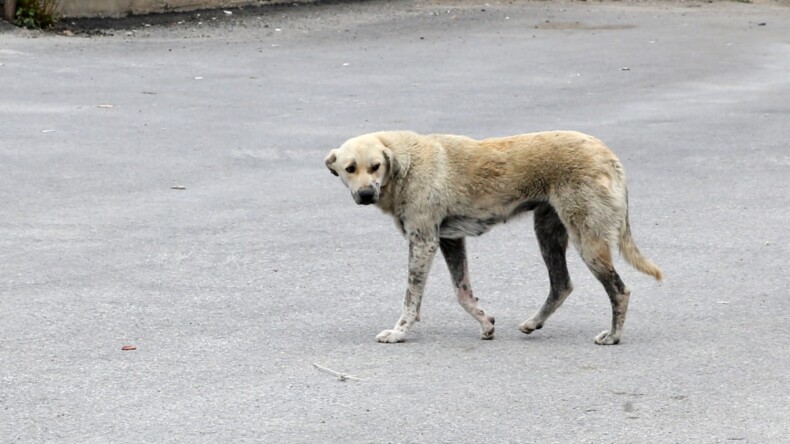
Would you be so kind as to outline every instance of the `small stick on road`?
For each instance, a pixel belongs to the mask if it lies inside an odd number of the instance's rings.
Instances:
[[[338,377],[340,381],[353,380],[362,381],[364,380],[355,376],[342,373],[328,368],[315,363],[312,363],[314,367],[320,370]]]

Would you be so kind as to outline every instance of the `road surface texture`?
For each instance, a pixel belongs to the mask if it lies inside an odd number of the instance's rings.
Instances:
[[[790,265],[790,11],[787,3],[695,2],[497,2],[407,0],[315,4],[62,24],[57,34],[3,28],[0,38],[0,294],[0,442],[250,442],[777,443],[790,441],[790,301],[786,295]],[[390,219],[372,207],[355,206],[348,191],[323,166],[324,155],[351,136],[382,129],[461,133],[480,138],[551,129],[575,129],[599,136],[619,154],[629,175],[632,229],[642,251],[664,269],[667,282],[661,286],[618,261],[618,268],[633,293],[622,344],[595,346],[592,338],[609,325],[611,310],[605,293],[572,250],[568,254],[576,291],[543,329],[527,337],[516,329],[548,295],[548,280],[528,215],[469,241],[471,277],[477,296],[498,321],[495,341],[480,341],[477,323],[457,305],[443,259],[437,256],[425,295],[422,319],[403,344],[376,344],[374,336],[397,321],[406,282],[407,244]],[[314,364],[357,378],[344,381]]]

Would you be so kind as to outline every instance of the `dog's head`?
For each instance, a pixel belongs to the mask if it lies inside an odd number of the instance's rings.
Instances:
[[[353,138],[347,141],[339,148],[332,150],[325,160],[325,164],[332,174],[339,176],[341,180],[350,191],[356,203],[362,205],[374,204],[378,202],[381,190],[397,173],[397,164],[392,151],[378,135],[371,134]]]

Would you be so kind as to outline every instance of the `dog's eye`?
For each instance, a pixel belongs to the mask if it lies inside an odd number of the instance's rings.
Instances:
[[[381,164],[375,164],[371,166],[371,172],[375,172],[379,169],[380,165]]]
[[[345,168],[345,169],[349,174],[353,174],[355,171],[355,166],[353,165],[351,165]]]

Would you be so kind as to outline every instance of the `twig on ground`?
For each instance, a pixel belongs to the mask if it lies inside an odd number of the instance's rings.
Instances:
[[[357,377],[352,375],[350,375],[333,370],[315,363],[312,363],[314,367],[320,370],[338,377],[340,381],[353,380],[359,381],[363,381],[363,379]]]

